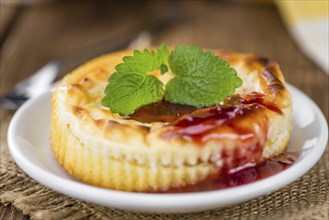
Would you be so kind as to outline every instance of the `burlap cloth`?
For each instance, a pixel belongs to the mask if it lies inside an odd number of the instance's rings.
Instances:
[[[301,178],[295,182],[278,191],[272,193],[243,203],[226,208],[188,214],[148,214],[131,212],[108,208],[85,202],[71,198],[53,191],[39,184],[24,173],[14,162],[9,152],[6,139],[7,129],[12,113],[1,111],[1,133],[0,194],[0,201],[3,205],[11,203],[25,214],[30,215],[32,219],[136,219],[177,219],[181,220],[200,219],[204,220],[209,219],[303,219],[307,220],[312,219],[329,219],[329,198],[328,194],[329,184],[329,152],[328,148],[321,159],[314,168]]]

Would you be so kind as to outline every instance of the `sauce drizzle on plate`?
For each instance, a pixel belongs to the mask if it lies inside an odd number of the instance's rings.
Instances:
[[[298,154],[290,152],[285,152],[277,156],[266,160],[255,166],[251,164],[241,168],[239,171],[239,169],[229,170],[215,176],[206,178],[206,179],[197,183],[181,187],[171,188],[167,190],[163,191],[157,191],[151,193],[181,193],[196,192],[216,190],[229,188],[239,186],[257,181],[274,175],[281,172],[290,167],[294,163],[297,158]]]

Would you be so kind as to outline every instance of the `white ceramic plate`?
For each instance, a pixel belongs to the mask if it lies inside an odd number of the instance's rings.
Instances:
[[[248,184],[231,188],[205,192],[170,194],[153,194],[125,192],[106,189],[88,185],[77,180],[69,175],[62,169],[54,158],[50,150],[49,136],[50,130],[50,93],[46,93],[35,99],[27,102],[17,111],[10,124],[8,135],[8,141],[11,153],[17,164],[30,176],[42,184],[54,190],[67,195],[87,201],[115,208],[138,211],[149,212],[163,212],[167,213],[182,212],[192,212],[222,207],[242,202],[274,191],[292,182],[307,172],[319,160],[325,149],[327,143],[328,133],[328,129],[325,118],[313,101],[300,91],[292,86],[289,86],[292,96],[293,102],[293,127],[291,139],[288,147],[288,151],[295,152],[300,152],[298,159],[291,167],[273,176]]]

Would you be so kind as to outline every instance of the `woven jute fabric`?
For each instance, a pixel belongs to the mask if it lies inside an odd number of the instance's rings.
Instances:
[[[85,202],[57,193],[38,183],[26,175],[16,164],[13,160],[9,152],[6,139],[8,125],[13,113],[1,111],[1,155],[0,172],[0,202],[5,205],[10,203],[27,214],[33,219],[176,219],[181,220],[204,219],[227,219],[231,220],[238,219],[303,219],[307,220],[312,219],[329,219],[329,196],[328,192],[329,186],[329,150],[327,148],[323,156],[316,166],[300,179],[278,191],[269,194],[243,203],[225,208],[195,213],[183,214],[149,214],[125,211],[105,207]]]

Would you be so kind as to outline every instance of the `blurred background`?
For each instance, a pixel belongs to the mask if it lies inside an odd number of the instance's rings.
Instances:
[[[66,1],[44,0],[1,0],[0,44],[1,48],[1,96],[8,92],[16,83],[34,72],[51,60],[61,58],[80,50],[88,51],[97,46],[99,51],[94,56],[116,49],[114,44],[122,44],[117,48],[145,46],[155,46],[163,42],[172,46],[178,44],[195,44],[201,47],[227,49],[260,54],[271,58],[279,62],[289,82],[293,77],[301,77],[306,68],[312,68],[316,65],[316,71],[328,72],[328,0],[315,0],[271,1],[267,0],[249,1],[192,0],[178,1],[154,1],[150,0],[128,1],[93,1],[84,0]],[[108,49],[103,45],[112,44]],[[138,42],[131,43],[135,38]]]
[[[47,63],[55,59],[65,59],[70,56],[85,56],[85,58],[73,63],[70,68],[75,67],[78,63],[101,54],[128,47],[132,48],[156,46],[163,42],[171,46],[178,44],[194,44],[205,48],[228,49],[243,52],[260,54],[276,60],[281,66],[288,81],[300,87],[310,86],[307,80],[296,82],[295,77],[318,77],[314,72],[329,73],[328,42],[328,0],[283,0],[279,1],[261,0],[238,1],[206,0],[191,0],[171,1],[167,0],[111,1],[73,0],[69,1],[49,0],[1,0],[0,27],[1,67],[1,97],[11,90],[15,84],[33,73]],[[312,70],[313,76],[304,73]]]

